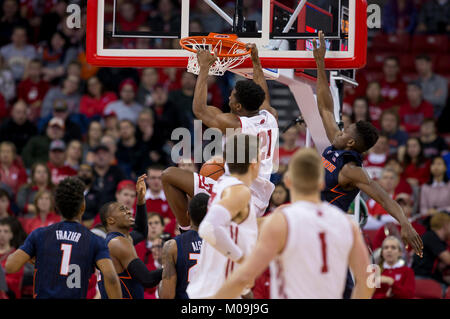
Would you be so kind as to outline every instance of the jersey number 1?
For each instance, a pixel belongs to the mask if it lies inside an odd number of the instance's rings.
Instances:
[[[72,246],[71,244],[61,244],[61,246],[60,251],[61,249],[63,253],[62,254],[60,271],[60,275],[62,275],[67,276],[69,272],[69,267],[71,254]]]
[[[327,257],[327,246],[326,241],[325,234],[326,233],[322,232],[318,234],[320,235],[319,236],[321,244],[322,260],[323,262],[321,270],[322,273],[326,273],[328,272]]]

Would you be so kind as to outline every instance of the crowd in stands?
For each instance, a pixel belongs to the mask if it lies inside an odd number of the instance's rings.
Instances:
[[[176,235],[178,226],[162,189],[161,174],[166,167],[174,165],[197,172],[200,167],[187,158],[175,163],[171,158],[171,133],[175,128],[183,127],[192,131],[194,116],[192,106],[196,77],[182,69],[168,68],[98,68],[87,63],[85,52],[85,9],[80,29],[69,29],[65,23],[67,0],[28,1],[0,0],[0,265],[4,266],[7,256],[20,246],[26,236],[35,229],[62,220],[54,207],[53,191],[60,181],[68,176],[78,176],[85,184],[86,209],[82,222],[100,236],[105,236],[98,213],[102,204],[115,200],[134,209],[136,204],[135,179],[146,172],[148,190],[146,195],[149,226],[149,239],[138,246],[137,251],[150,270],[161,267],[161,248],[165,240]],[[442,252],[449,251],[450,229],[450,160],[448,128],[441,124],[450,112],[448,91],[450,68],[438,68],[445,57],[449,64],[450,45],[435,50],[411,51],[412,59],[406,73],[401,51],[377,52],[386,37],[408,37],[409,49],[417,37],[447,37],[450,32],[450,0],[411,1],[388,0],[383,8],[383,27],[372,39],[367,68],[357,71],[358,88],[345,87],[342,119],[345,127],[358,120],[369,120],[380,130],[378,143],[365,156],[364,165],[368,172],[403,209],[423,238],[425,246],[424,258],[420,260],[399,242],[399,226],[378,203],[362,194],[369,216],[363,230],[382,270],[381,287],[373,298],[410,298],[414,296],[414,275],[431,278],[443,285],[450,284],[449,260],[441,260]],[[118,1],[120,9],[117,22],[122,30],[163,30],[169,32],[178,28],[180,16],[177,0],[148,1]],[[282,133],[279,150],[279,169],[272,178],[276,186],[267,213],[290,201],[288,191],[281,181],[290,158],[306,142],[306,126],[298,125]],[[208,103],[227,112],[229,95],[235,78],[229,74],[223,77],[210,77],[208,84]],[[21,272],[7,276],[9,298],[29,298],[33,269],[25,267]],[[190,23],[191,31],[208,30],[217,20],[216,14],[201,0],[190,2],[198,17]],[[135,48],[168,45],[146,39],[132,40],[112,40],[108,46]],[[255,297],[268,297],[268,273],[257,280]],[[244,1],[246,13],[259,22],[258,12],[254,10],[256,1]],[[156,298],[156,289],[148,289],[145,298]],[[235,8],[226,1],[219,1],[227,11]],[[85,8],[86,0],[76,2]],[[375,58],[382,53],[381,62]]]

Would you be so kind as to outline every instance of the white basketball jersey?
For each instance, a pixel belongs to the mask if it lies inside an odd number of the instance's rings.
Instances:
[[[197,270],[190,280],[186,291],[190,299],[199,299],[211,296],[216,293],[223,284],[225,280],[239,265],[223,255],[207,242],[203,240],[202,248],[197,265]],[[229,228],[230,236],[243,252],[246,255],[250,254],[256,242],[258,233],[256,215],[250,204],[250,211],[246,220],[239,224],[232,222]],[[225,189],[232,186],[242,184],[242,182],[236,178],[228,175],[224,175],[219,178],[217,182],[213,187],[208,207],[219,202]]]
[[[281,254],[270,263],[271,288],[271,299],[342,299],[347,273],[349,256],[354,239],[350,219],[339,209],[327,203],[316,204],[300,200],[281,210],[288,223],[288,233],[285,247]]]

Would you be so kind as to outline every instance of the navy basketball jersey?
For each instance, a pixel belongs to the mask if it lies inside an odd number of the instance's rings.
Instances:
[[[177,283],[176,290],[175,299],[189,299],[189,298],[186,292],[186,289],[189,283],[190,278],[195,270],[200,253],[202,241],[196,230],[189,230],[174,238],[177,244],[177,260],[176,264],[177,278]]]
[[[40,298],[77,299],[86,298],[89,280],[94,271],[95,263],[99,260],[106,258],[110,258],[108,249],[105,240],[91,232],[89,229],[77,222],[67,221],[63,221],[46,227],[38,228],[29,235],[23,245],[19,248],[28,254],[31,258],[36,257],[33,290],[33,298]]]
[[[122,293],[122,299],[144,299],[144,288],[135,278],[134,280],[126,268],[122,273],[118,274],[121,285]],[[98,285],[102,299],[108,299],[108,298],[104,284],[104,279],[102,274]],[[106,237],[106,241],[107,245],[113,238],[120,236],[125,237],[122,233],[116,232],[109,232]]]
[[[350,205],[359,192],[357,188],[349,191],[343,190],[338,181],[339,174],[344,165],[350,162],[354,162],[358,166],[362,167],[362,158],[361,154],[355,151],[347,150],[338,150],[333,147],[335,146],[328,146],[322,154],[322,160],[325,170],[325,189],[322,191],[321,196],[322,200],[326,201],[340,208],[345,212],[347,212]]]

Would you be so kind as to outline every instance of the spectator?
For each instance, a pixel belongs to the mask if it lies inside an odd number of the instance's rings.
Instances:
[[[7,257],[15,251],[24,240],[24,232],[16,218],[12,217],[7,217],[5,218],[0,218],[0,266],[4,268],[5,266]],[[6,274],[6,280],[8,288],[8,293],[9,299],[21,299],[21,293],[22,283],[24,272],[23,267],[19,272],[11,274]]]
[[[125,1],[121,3],[119,13],[117,17],[117,22],[119,27],[121,31],[130,31],[135,32],[141,26],[145,23],[148,17],[148,12],[142,11],[137,9],[136,4],[131,1]],[[132,46],[135,41],[134,39],[124,39],[123,44],[124,47]]]
[[[441,271],[450,265],[450,254],[449,247],[447,242],[450,238],[450,215],[446,213],[438,213],[433,215],[430,222],[431,229],[426,232],[422,237],[424,247],[423,252],[423,257],[414,256],[412,267],[415,273],[416,278],[430,278],[442,283],[450,284],[450,282],[445,282]]]
[[[192,106],[195,86],[196,84],[196,76],[186,71],[182,74],[181,81],[181,89],[170,92],[169,96],[169,100],[174,104],[182,111],[184,115],[191,123],[194,118],[194,115],[192,111]]]
[[[133,179],[135,179],[139,173],[140,163],[139,161],[142,156],[141,154],[142,146],[137,140],[135,136],[135,126],[131,121],[127,120],[120,120],[119,126],[120,138],[117,145],[116,157],[119,165],[125,174]]]
[[[389,168],[395,171],[399,177],[399,183],[395,191],[397,194],[401,193],[405,193],[411,195],[412,195],[413,192],[411,187],[407,181],[402,177],[404,169],[400,161],[397,156],[390,156],[387,160],[385,166],[385,168]]]
[[[65,132],[64,137],[65,142],[67,143],[74,139],[81,140],[84,131],[83,129],[85,125],[85,119],[80,114],[70,113],[67,102],[63,99],[56,99],[53,103],[52,113],[46,117],[42,118],[38,123],[38,130],[42,131],[46,124],[53,118],[57,118],[61,119],[64,123]]]
[[[15,27],[13,32],[11,38],[12,43],[8,44],[0,48],[0,53],[4,58],[7,64],[11,70],[15,81],[18,82],[22,80],[25,70],[27,64],[31,60],[37,57],[36,49],[31,45],[27,44],[27,31],[25,27],[20,25]]]
[[[265,215],[267,215],[271,213],[278,207],[284,204],[286,204],[290,202],[290,196],[288,188],[283,184],[285,183],[280,183],[275,186],[275,187],[270,200],[269,205],[266,211]]]
[[[351,120],[353,123],[357,123],[359,121],[365,121],[372,122],[370,116],[369,108],[367,100],[364,98],[357,98],[354,100],[353,107],[351,116]]]
[[[154,13],[150,18],[149,24],[152,31],[172,32],[179,31],[181,24],[181,18],[179,10],[176,6],[175,1],[169,0],[160,0],[157,5],[157,9]]]
[[[83,181],[86,187],[84,193],[86,206],[85,211],[82,217],[82,221],[84,226],[91,228],[94,224],[94,220],[98,215],[100,208],[98,201],[100,194],[98,190],[93,186],[94,178],[93,168],[88,164],[82,163],[78,171],[78,178]]]
[[[401,35],[406,33],[413,34],[417,24],[418,14],[413,0],[390,0],[383,6],[382,25],[382,29],[385,33],[390,34],[397,34]]]
[[[429,181],[421,186],[420,211],[421,216],[425,217],[436,214],[441,211],[445,211],[450,213],[450,186],[449,179],[446,173],[447,171],[447,165],[442,157],[435,157],[432,161],[430,166],[431,176]]]
[[[425,158],[423,154],[423,149],[420,140],[416,138],[409,138],[406,145],[406,148],[402,164],[404,168],[403,176],[413,188],[421,185],[425,183],[429,180],[430,172],[430,161]]]
[[[379,179],[382,171],[385,166],[389,153],[389,143],[387,135],[380,134],[378,139],[374,146],[370,149],[364,159],[363,164],[370,177],[375,180]]]
[[[80,78],[72,75],[69,75],[64,79],[62,88],[58,87],[54,87],[49,90],[45,96],[42,105],[41,113],[41,117],[44,118],[50,115],[55,104],[55,100],[64,100],[67,104],[69,113],[78,113],[80,101],[81,97],[79,93]]]
[[[378,229],[385,224],[389,222],[394,222],[395,220],[385,209],[382,205],[378,203],[373,199],[369,198],[366,203],[368,210],[369,215],[368,220],[365,226],[365,229]],[[384,168],[382,172],[378,181],[379,184],[383,189],[391,198],[395,199],[397,194],[395,192],[399,182],[399,177],[397,173],[393,170],[388,168]]]
[[[119,182],[125,179],[125,176],[122,170],[116,165],[111,165],[113,158],[113,154],[110,150],[107,145],[103,144],[99,144],[95,149],[94,170],[94,182],[92,187],[94,187],[100,192],[99,205],[100,207],[104,204],[115,200],[115,193]]]
[[[399,111],[399,115],[401,119],[401,124],[409,135],[417,136],[419,132],[421,124],[425,118],[433,118],[433,106],[429,103],[423,99],[422,91],[420,85],[416,83],[412,82],[408,84],[407,91],[407,102],[400,107]]]
[[[422,143],[424,155],[427,158],[432,158],[436,156],[445,155],[448,151],[448,146],[445,141],[441,136],[437,135],[436,129],[436,125],[434,119],[430,118],[426,118],[422,123],[420,129],[420,140]]]
[[[26,19],[22,18],[20,14],[19,7],[19,0],[4,0],[2,3],[2,14],[0,17],[0,46],[7,44],[11,38],[11,37],[16,26],[22,26],[28,29],[29,25]]]
[[[49,82],[56,83],[65,73],[70,62],[76,59],[77,55],[77,50],[74,48],[69,46],[68,40],[64,34],[60,31],[55,31],[45,45],[39,48],[39,54],[40,58],[43,62],[43,79]]]
[[[105,108],[105,112],[115,112],[119,121],[125,119],[130,120],[134,124],[136,124],[139,112],[142,110],[142,106],[135,101],[135,97],[137,89],[136,83],[131,79],[127,79],[122,81],[119,87],[120,96],[120,100],[114,101],[109,103]]]
[[[447,80],[443,77],[434,73],[433,68],[432,62],[430,56],[426,55],[419,55],[416,57],[415,64],[416,70],[419,76],[418,81],[422,89],[423,94],[423,98],[428,102],[433,105],[434,109],[434,117],[437,118],[440,116],[446,104],[448,95],[448,85]]]
[[[388,298],[395,299],[410,299],[414,296],[415,288],[415,279],[413,270],[404,263],[406,262],[402,259],[403,251],[403,245],[397,237],[393,236],[389,236],[383,241],[379,265],[381,269],[381,275],[380,279],[381,287],[377,288],[372,298],[375,299],[384,299]]]
[[[152,93],[156,84],[158,83],[159,79],[159,74],[155,68],[144,68],[142,71],[141,81],[138,90],[136,99],[138,103],[145,107],[150,107],[153,103]]]
[[[82,145],[80,141],[78,140],[72,140],[68,145],[64,165],[72,168],[73,170],[78,171],[81,163],[82,157]]]
[[[154,150],[158,152],[161,151],[162,145],[163,147],[164,142],[158,132],[155,131],[155,125],[154,116],[152,111],[148,109],[143,109],[139,114],[136,130],[136,138],[139,144],[143,146],[147,150]]]
[[[54,186],[51,180],[51,174],[49,169],[46,164],[42,163],[35,163],[31,169],[31,182],[25,185],[20,188],[16,197],[16,201],[19,208],[21,212],[21,215],[29,213],[31,214],[35,214],[36,210],[34,203],[35,196],[39,191],[48,190],[53,191]]]
[[[55,140],[50,144],[49,153],[49,161],[47,164],[50,170],[51,174],[52,182],[54,185],[58,185],[60,181],[67,177],[76,175],[78,172],[69,166],[65,165],[66,147],[65,143],[61,140]]]
[[[434,33],[442,33],[444,34],[450,32],[450,1],[446,0],[429,0],[424,3],[420,11],[419,16],[419,24],[417,28],[417,32]]]
[[[101,139],[100,145],[104,145],[107,146],[111,154],[113,154],[110,164],[113,165],[117,165],[118,163],[117,159],[115,156],[115,155],[117,151],[117,142],[115,138],[109,135],[104,135]]]
[[[279,174],[283,174],[286,172],[291,156],[300,148],[296,144],[297,139],[299,134],[299,130],[297,126],[293,126],[282,134],[282,143],[279,148],[278,153],[279,158],[278,160],[279,166],[277,173]]]
[[[34,204],[36,208],[36,212],[35,216],[29,218],[25,217],[22,221],[23,228],[28,235],[34,230],[40,227],[45,227],[50,225],[61,221],[61,216],[55,212],[53,193],[47,190],[43,190],[38,192],[35,197]]]
[[[16,94],[16,85],[15,80],[13,74],[10,69],[6,64],[5,58],[0,54],[0,91],[7,103],[9,105],[11,101],[15,98]]]
[[[20,155],[22,151],[27,142],[38,132],[34,124],[27,120],[27,106],[24,102],[20,100],[14,104],[11,110],[11,117],[6,119],[0,126],[0,142],[7,141],[12,142],[16,146],[18,155],[19,153]]]
[[[167,201],[166,197],[162,188],[162,173],[164,168],[160,166],[152,166],[147,169],[147,180],[146,180],[148,187],[147,192],[145,197],[147,210],[149,212],[155,212],[159,214],[163,217],[164,221],[164,225],[172,227],[176,222],[175,218]]]
[[[383,71],[384,77],[380,82],[381,90],[381,94],[384,100],[388,102],[393,106],[397,107],[403,104],[406,99],[405,95],[406,91],[406,86],[400,76],[400,70],[398,57],[391,56],[386,58],[383,65]]]
[[[7,141],[0,143],[0,181],[10,187],[14,194],[15,195],[20,187],[27,182],[27,174],[21,162],[17,159],[16,149],[13,143]]]
[[[103,135],[103,129],[101,124],[97,121],[91,121],[88,127],[86,138],[83,144],[83,162],[93,163],[93,158],[92,151],[95,147],[99,145],[102,137]]]
[[[117,115],[114,111],[105,111],[103,115],[104,131],[104,135],[108,135],[114,138],[115,139],[119,139],[119,121]]]
[[[389,150],[390,155],[398,154],[403,154],[408,136],[406,132],[400,129],[400,120],[399,116],[397,112],[391,109],[386,109],[381,115],[380,119],[381,129],[381,134],[388,136]]]
[[[374,126],[380,129],[380,123],[382,112],[390,108],[391,104],[385,101],[384,100],[381,94],[381,88],[380,83],[376,81],[373,81],[368,83],[366,91],[366,99],[369,106],[369,112],[371,121]]]
[[[98,77],[92,75],[87,81],[87,94],[83,95],[81,99],[80,106],[80,113],[85,115],[87,118],[100,119],[103,114],[106,105],[113,101],[117,101],[117,95],[113,92],[109,92],[105,91],[103,86]]]
[[[192,19],[197,19],[201,21],[201,25],[204,30],[217,30],[217,32],[221,32],[227,29],[231,31],[230,26],[225,23],[225,20],[218,16],[216,12],[212,9],[210,5],[203,1],[198,1],[195,9],[192,15]],[[249,18],[245,15],[247,20]]]
[[[9,212],[10,204],[10,199],[9,195],[7,191],[1,188],[0,189],[0,219],[2,219],[7,217],[11,214]]]
[[[23,80],[19,83],[17,91],[18,93],[18,98],[24,101],[30,108],[28,117],[31,122],[36,123],[41,113],[41,107],[45,96],[49,89],[49,83],[42,78],[42,62],[38,59],[32,59],[28,65]]]

